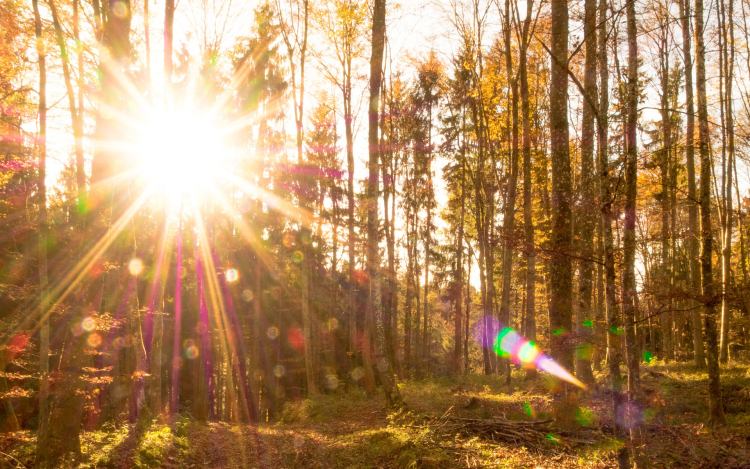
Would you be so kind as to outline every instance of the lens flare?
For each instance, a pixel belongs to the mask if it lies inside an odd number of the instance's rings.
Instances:
[[[235,269],[227,269],[225,273],[225,277],[227,282],[232,283],[238,280],[239,276],[238,271]]]
[[[130,261],[128,265],[128,269],[131,275],[136,276],[138,276],[143,270],[143,264],[141,260],[137,258],[135,258]]]
[[[94,318],[90,317],[87,317],[82,321],[81,326],[84,331],[88,332],[92,331],[96,327],[96,323]]]
[[[88,345],[93,348],[96,348],[100,346],[102,342],[102,340],[101,336],[97,333],[93,333],[91,334],[90,334],[87,340]]]
[[[190,345],[185,351],[186,358],[191,359],[191,360],[197,358],[199,354],[199,350],[197,346],[193,345]]]
[[[540,352],[537,346],[532,342],[524,338],[511,328],[505,327],[500,330],[494,342],[494,350],[499,356],[508,357],[515,363],[520,364],[529,369],[539,369],[555,376],[563,380],[585,389],[586,386],[551,358]]]

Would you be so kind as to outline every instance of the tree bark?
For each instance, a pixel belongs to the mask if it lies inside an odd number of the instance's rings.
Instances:
[[[713,241],[710,198],[711,165],[710,142],[707,102],[704,33],[704,13],[703,0],[695,0],[696,81],[697,89],[699,140],[699,152],[701,165],[700,184],[700,205],[702,246],[701,255],[701,284],[704,309],[707,360],[709,380],[709,401],[710,423],[715,426],[726,423],[721,398],[720,377],[715,306],[717,302],[714,284],[712,266]]]
[[[620,336],[622,325],[619,305],[616,294],[615,249],[612,224],[614,218],[613,207],[614,199],[609,172],[608,137],[609,124],[608,120],[609,104],[609,71],[607,41],[607,24],[608,0],[599,0],[599,58],[600,92],[598,123],[598,170],[601,211],[602,242],[604,250],[605,296],[607,327],[607,361],[612,385],[613,415],[620,415],[624,399],[622,391],[623,383],[620,367],[622,360],[622,350]],[[629,447],[623,444],[617,455],[619,469],[625,469],[630,467]],[[614,419],[617,438],[624,438],[624,433],[618,419]]]
[[[519,139],[518,110],[519,98],[518,79],[513,70],[513,59],[511,49],[511,29],[510,18],[512,14],[510,7],[510,0],[506,0],[503,25],[503,34],[504,40],[506,73],[511,96],[510,116],[511,124],[511,142],[509,156],[507,195],[504,208],[503,227],[502,287],[499,315],[501,327],[510,327],[510,302],[514,247],[515,223],[515,210],[517,194]],[[503,360],[506,370],[506,383],[510,383],[510,360]]]
[[[725,122],[727,141],[727,163],[725,169],[726,180],[724,190],[726,226],[724,232],[724,245],[722,255],[722,303],[719,356],[721,363],[726,363],[729,358],[729,335],[731,308],[728,299],[731,288],[732,276],[731,255],[733,224],[733,198],[732,194],[733,182],[733,166],[735,150],[734,127],[732,95],[734,64],[734,0],[728,0],[728,10],[727,15],[728,21],[724,21],[723,35],[724,39],[724,58],[725,70],[723,70],[726,82],[725,89]],[[722,2],[722,11],[724,8],[724,2]]]
[[[571,206],[572,190],[568,116],[568,37],[569,33],[568,0],[551,0],[551,73],[549,103],[550,141],[550,153],[552,172],[552,206],[550,280],[550,298],[549,311],[551,356],[561,365],[567,369],[574,369],[574,342],[572,336],[572,301],[573,275],[570,257],[572,250],[572,213]],[[561,427],[570,429],[574,424],[575,398],[571,388],[565,383],[560,383],[553,393],[554,400],[553,411],[556,420]]]
[[[635,4],[635,0],[627,0],[626,7],[628,47],[628,63],[627,110],[625,134],[626,138],[625,171],[625,199],[623,233],[623,248],[624,264],[622,276],[623,313],[625,325],[626,355],[628,367],[628,389],[631,400],[638,394],[639,377],[639,362],[638,347],[635,333],[636,309],[636,291],[635,268],[636,240],[635,235],[637,192],[637,163],[638,153],[636,137],[638,110],[638,55]]]
[[[370,62],[370,103],[368,115],[369,127],[368,137],[369,149],[369,177],[367,187],[368,201],[367,242],[368,278],[369,282],[368,315],[374,323],[374,333],[377,365],[386,399],[386,405],[390,408],[401,407],[402,400],[387,354],[380,288],[380,269],[378,217],[379,167],[380,151],[378,135],[379,107],[381,84],[382,79],[386,24],[386,0],[375,0],[373,6],[372,51]]]
[[[695,363],[699,367],[705,367],[705,359],[699,303],[696,298],[700,291],[700,263],[698,257],[699,250],[698,203],[695,178],[694,143],[694,128],[695,112],[694,107],[690,23],[691,12],[690,0],[680,0],[679,4],[682,27],[683,45],[683,58],[685,69],[686,128],[686,154],[688,202],[688,231],[687,246],[690,270],[690,288],[692,292],[690,301],[691,309],[690,315],[692,328],[694,356]]]
[[[597,53],[596,14],[597,7],[596,0],[586,0],[584,26],[585,56],[584,91],[587,96],[583,101],[583,108],[581,142],[581,197],[579,221],[580,243],[580,260],[577,322],[578,348],[576,356],[576,376],[585,383],[590,384],[595,383],[591,362],[593,331],[593,318],[592,309],[594,264],[591,260],[594,254],[594,240],[597,200],[594,167],[594,119],[597,112],[594,107],[597,101],[596,70]]]
[[[456,243],[456,267],[455,290],[454,329],[453,373],[460,374],[462,369],[462,358],[461,356],[462,346],[463,287],[463,254],[465,214],[466,182],[465,142],[462,142],[460,159],[461,173],[460,214],[459,218],[458,237]],[[466,282],[471,282],[467,277]]]
[[[659,18],[662,29],[659,46],[661,93],[662,147],[658,154],[661,177],[661,191],[660,195],[661,209],[661,268],[662,282],[671,278],[673,271],[670,260],[670,241],[672,230],[670,219],[671,214],[670,201],[670,156],[672,152],[671,123],[671,112],[669,108],[669,100],[670,88],[668,38],[666,28],[664,24],[666,18]],[[668,361],[674,359],[674,345],[672,339],[673,324],[671,320],[672,316],[671,312],[663,312],[659,317],[661,325],[663,360]],[[671,300],[667,308],[671,309]]]
[[[47,272],[47,246],[46,227],[47,219],[46,174],[46,118],[47,114],[46,93],[46,57],[41,18],[37,0],[32,0],[34,23],[39,72],[39,98],[38,107],[39,133],[37,138],[38,166],[38,179],[37,183],[39,212],[38,213],[38,247],[40,307],[40,320],[39,324],[40,338],[39,365],[40,378],[39,393],[39,415],[40,429],[48,427],[49,371],[49,296]]]

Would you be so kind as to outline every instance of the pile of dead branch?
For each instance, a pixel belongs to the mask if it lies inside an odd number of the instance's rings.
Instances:
[[[538,448],[551,444],[568,446],[582,444],[595,444],[599,439],[606,438],[601,430],[594,427],[582,427],[574,431],[564,431],[549,425],[554,421],[552,419],[524,421],[511,421],[502,416],[496,416],[489,418],[465,418],[450,416],[452,408],[439,418],[432,421],[430,427],[436,433],[447,435],[457,435],[470,438],[477,438],[497,442],[502,442]]]
[[[517,421],[509,421],[500,416],[487,419],[450,417],[445,417],[441,423],[433,430],[443,433],[473,437],[494,441],[500,441],[517,444],[524,444],[532,446],[537,446],[547,440],[556,438],[551,435],[549,425],[553,420]]]

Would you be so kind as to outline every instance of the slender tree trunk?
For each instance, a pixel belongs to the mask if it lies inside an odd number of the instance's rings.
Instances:
[[[425,249],[424,284],[423,309],[422,348],[422,357],[426,374],[429,374],[430,369],[429,356],[429,350],[431,335],[429,325],[430,312],[428,296],[429,290],[429,283],[430,255],[432,235],[433,184],[432,179],[432,146],[431,141],[432,119],[432,103],[429,104],[428,141],[429,154],[427,156],[426,172],[427,176],[427,189],[426,214],[424,244]]]
[[[303,149],[304,134],[303,129],[304,119],[305,73],[306,57],[308,34],[308,14],[309,2],[304,0],[301,39],[293,39],[285,32],[283,33],[287,48],[290,67],[296,136],[297,164],[300,169],[298,183],[300,198],[300,208],[305,213],[311,211],[311,202],[309,194],[313,185],[306,173]],[[301,301],[301,313],[303,325],[305,370],[307,391],[310,396],[319,393],[315,377],[316,373],[314,368],[315,354],[313,335],[313,321],[310,304],[310,289],[309,280],[312,268],[312,251],[308,248],[311,231],[308,223],[304,222],[300,231],[300,237],[303,245],[302,250],[303,258],[299,265]],[[294,61],[294,50],[299,46],[299,82],[296,75],[297,65]]]
[[[714,285],[712,266],[713,239],[710,200],[710,187],[712,162],[710,152],[710,139],[707,104],[704,32],[704,16],[703,0],[695,0],[696,79],[698,108],[699,152],[701,163],[700,192],[701,234],[702,241],[701,260],[701,284],[704,308],[707,359],[709,380],[709,399],[710,423],[714,425],[725,424],[721,395],[717,332],[715,307],[717,302]]]
[[[488,292],[487,267],[486,257],[487,253],[485,238],[486,236],[484,227],[485,221],[481,190],[477,186],[475,195],[476,199],[476,210],[475,219],[477,223],[477,231],[479,254],[478,262],[479,266],[480,286],[480,294],[482,306],[482,324],[480,328],[482,332],[481,343],[483,356],[484,372],[485,375],[492,374],[492,367],[490,359],[491,339],[491,312],[492,308],[489,304]],[[477,179],[482,178],[481,174],[478,174]],[[481,182],[476,184],[480,186]]]
[[[510,119],[511,123],[511,140],[508,173],[507,197],[504,209],[503,228],[504,247],[502,262],[502,284],[501,299],[499,311],[499,319],[502,326],[510,327],[510,299],[513,264],[515,225],[515,209],[517,193],[519,142],[518,107],[519,97],[518,80],[513,71],[513,59],[511,49],[511,29],[510,18],[512,13],[510,6],[510,0],[506,0],[503,25],[503,31],[505,50],[506,73],[510,89],[511,99]],[[510,383],[510,360],[501,360],[506,366],[506,383]],[[520,47],[525,48],[525,44]]]
[[[527,0],[526,15],[523,24],[519,62],[520,95],[521,103],[521,115],[523,135],[522,147],[523,161],[523,196],[525,256],[526,257],[525,294],[526,299],[525,306],[523,327],[526,338],[531,341],[536,341],[536,305],[535,301],[536,287],[536,254],[532,197],[533,187],[531,143],[531,122],[527,62],[527,55],[529,44],[529,36],[532,19],[533,0]],[[536,374],[536,369],[528,368],[526,374],[527,378],[533,378]]]
[[[609,173],[608,136],[609,124],[608,120],[609,104],[609,71],[607,41],[607,25],[608,0],[599,0],[599,55],[600,97],[598,119],[598,170],[601,210],[602,241],[604,254],[605,292],[607,327],[607,361],[612,385],[613,415],[620,415],[624,400],[622,391],[623,383],[620,367],[622,356],[621,336],[622,324],[619,305],[616,294],[615,248],[612,225],[614,215],[613,210],[614,196]],[[618,452],[617,458],[620,469],[626,469],[630,467],[629,447],[624,444]],[[618,438],[624,438],[624,433],[619,420],[614,419],[615,431]]]
[[[410,370],[412,361],[411,356],[412,320],[412,308],[414,292],[412,279],[414,274],[414,258],[411,239],[413,235],[413,226],[411,223],[411,213],[410,205],[407,205],[406,212],[406,226],[405,231],[407,254],[406,289],[405,296],[404,331],[404,367]]]
[[[463,288],[463,255],[466,190],[465,142],[462,142],[461,149],[461,182],[460,211],[458,233],[458,237],[456,243],[456,267],[455,290],[454,331],[453,373],[457,374],[461,373],[462,365],[461,358],[462,344]],[[471,281],[467,278],[467,283]]]
[[[591,364],[593,331],[592,310],[594,264],[591,260],[594,254],[594,237],[596,222],[596,185],[594,169],[594,148],[595,134],[594,130],[595,107],[597,100],[596,69],[597,55],[596,12],[597,8],[596,0],[586,0],[584,25],[585,53],[584,91],[587,96],[583,101],[583,108],[581,142],[581,198],[579,222],[580,242],[580,264],[577,320],[577,332],[580,341],[576,358],[576,374],[581,381],[590,384],[595,382]]]
[[[47,114],[46,93],[46,60],[41,17],[37,0],[32,1],[39,72],[39,98],[38,107],[39,131],[37,139],[38,165],[38,179],[37,183],[38,197],[38,246],[40,310],[40,318],[39,327],[40,335],[39,370],[40,374],[39,395],[39,419],[40,433],[48,428],[49,370],[49,296],[47,272],[47,232],[46,228],[47,218],[46,175],[46,118]]]
[[[154,279],[152,283],[152,290],[147,313],[153,315],[153,334],[149,348],[148,358],[150,378],[149,376],[148,397],[149,405],[152,416],[159,415],[162,410],[162,403],[161,398],[162,392],[162,361],[164,310],[164,294],[167,277],[164,265],[168,266],[171,255],[171,248],[168,243],[167,198],[165,193],[162,198],[163,205],[159,214],[158,223],[160,227],[159,245],[157,249],[157,262]]]
[[[688,201],[688,233],[687,246],[690,269],[690,288],[692,292],[690,301],[691,309],[690,315],[692,327],[694,359],[697,366],[701,367],[705,366],[705,360],[699,304],[696,298],[700,291],[700,263],[698,259],[699,247],[698,212],[698,202],[695,179],[694,142],[695,131],[694,126],[695,112],[694,107],[690,23],[691,12],[690,0],[680,0],[679,2],[682,25],[683,47],[683,59],[685,67],[686,130],[686,153]]]
[[[348,297],[350,320],[350,352],[355,358],[357,350],[361,347],[365,376],[365,385],[369,393],[374,391],[374,379],[370,365],[369,349],[365,349],[365,344],[358,344],[358,334],[362,331],[358,330],[357,306],[355,295],[358,283],[355,277],[355,207],[354,184],[354,164],[353,139],[351,101],[351,81],[346,64],[344,70],[344,111],[348,182],[347,190],[348,206],[348,246],[349,268],[349,286]],[[362,340],[367,342],[369,348],[369,339],[362,333]]]
[[[734,0],[728,0],[728,21],[724,21],[725,25],[723,33],[724,37],[724,47],[725,67],[724,74],[726,78],[725,123],[728,146],[727,164],[725,169],[726,179],[726,184],[724,188],[725,212],[726,221],[724,247],[722,254],[722,302],[719,358],[722,363],[727,363],[729,356],[729,321],[731,314],[731,309],[728,299],[731,288],[732,276],[731,255],[733,224],[733,206],[732,185],[733,165],[735,149],[733,110],[732,96],[734,63]],[[722,2],[722,11],[724,6]]]
[[[467,279],[466,284],[466,307],[465,318],[464,322],[463,359],[464,361],[463,366],[464,374],[468,374],[470,372],[469,357],[469,329],[470,317],[471,295],[471,281],[472,251],[470,243],[466,243],[468,244],[466,276]]]
[[[85,108],[84,97],[84,55],[83,44],[80,39],[80,22],[79,18],[80,0],[73,0],[73,17],[74,39],[76,43],[78,63],[78,78],[77,82],[78,92],[78,103],[76,116],[76,120],[73,124],[74,127],[76,166],[77,198],[78,210],[80,222],[85,218],[79,215],[84,213],[86,209],[85,196],[86,198],[86,182],[85,165],[83,149],[83,125]]]
[[[636,218],[637,162],[637,144],[636,139],[638,95],[638,55],[636,21],[635,0],[627,0],[626,8],[628,47],[628,83],[626,128],[625,197],[623,239],[624,270],[622,276],[623,313],[625,324],[626,353],[628,366],[628,389],[631,400],[638,394],[639,379],[639,358],[637,341],[635,331],[635,324],[637,312],[636,299],[635,262],[636,245],[635,230]]]
[[[386,405],[391,408],[402,406],[402,399],[387,355],[382,306],[380,295],[380,266],[378,224],[379,167],[380,153],[378,134],[379,102],[383,70],[383,60],[385,41],[386,19],[386,0],[375,0],[373,8],[372,53],[370,61],[370,103],[368,115],[369,125],[368,139],[369,147],[369,178],[367,188],[368,197],[367,252],[369,288],[368,303],[368,315],[374,323],[374,333],[377,365],[386,399]]]
[[[671,277],[670,248],[671,227],[670,222],[670,185],[670,156],[672,149],[669,101],[670,88],[669,83],[669,56],[667,31],[662,19],[662,35],[660,39],[660,55],[661,108],[663,146],[659,154],[659,162],[661,174],[661,272],[664,280]],[[660,315],[662,338],[663,359],[666,361],[674,359],[674,350],[672,340],[671,312],[665,312]],[[671,302],[667,307],[671,309]]]
[[[183,257],[182,218],[183,213],[181,204],[179,215],[179,223],[177,231],[176,246],[176,260],[174,304],[174,318],[171,371],[170,407],[169,411],[172,416],[176,415],[179,411],[179,392],[181,353],[182,300],[182,275],[183,268],[182,261]]]

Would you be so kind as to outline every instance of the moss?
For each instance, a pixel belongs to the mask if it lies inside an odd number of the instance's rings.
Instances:
[[[174,436],[170,428],[165,425],[156,425],[144,434],[139,444],[137,454],[134,461],[134,467],[139,468],[159,467],[166,458],[174,443]]]
[[[126,441],[131,430],[131,426],[126,424],[118,428],[111,424],[103,426],[100,430],[96,431],[84,432],[81,437],[81,449],[84,462],[79,467],[83,469],[88,468],[92,468],[110,465],[113,461],[120,446]]]

